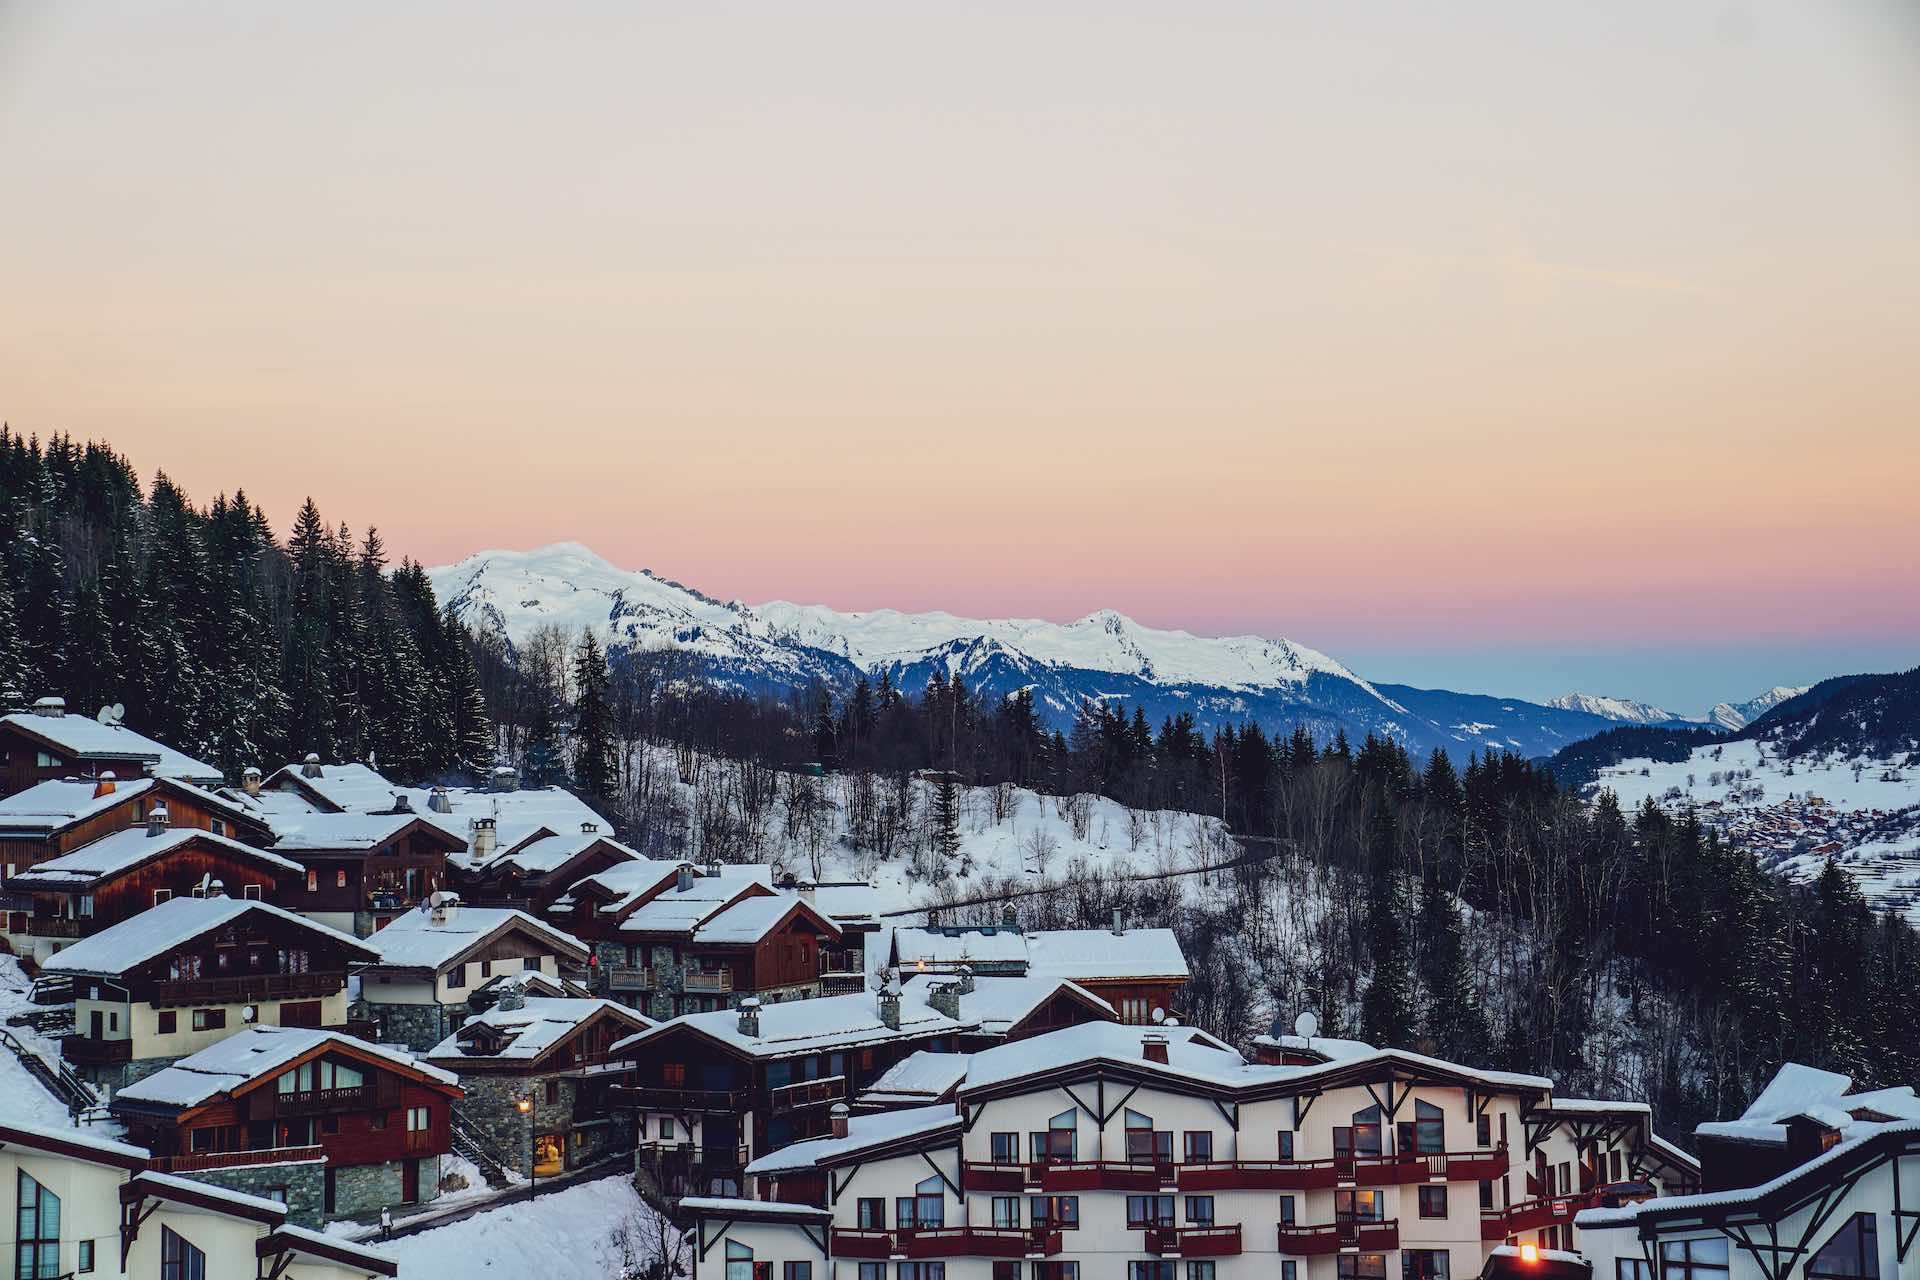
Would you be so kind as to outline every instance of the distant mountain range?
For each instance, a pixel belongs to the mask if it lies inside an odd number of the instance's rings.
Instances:
[[[1456,754],[1490,748],[1541,757],[1621,724],[1698,725],[1644,703],[1574,694],[1545,705],[1523,700],[1370,682],[1326,654],[1283,639],[1242,636],[1211,638],[1145,626],[1106,609],[1067,624],[1028,619],[975,620],[944,613],[849,612],[777,601],[757,606],[722,601],[646,571],[624,571],[577,543],[563,543],[524,552],[488,551],[427,571],[437,594],[468,625],[519,645],[539,627],[552,625],[574,634],[587,627],[606,640],[616,661],[671,649],[702,679],[744,691],[777,693],[819,682],[844,690],[863,672],[915,691],[937,670],[993,697],[1028,689],[1052,724],[1066,726],[1083,699],[1139,704],[1152,722],[1188,711],[1204,726],[1253,720],[1278,733],[1303,723],[1321,734],[1389,734],[1417,753],[1441,746]],[[1776,689],[1750,703],[1722,707],[1730,719],[1794,691]]]
[[[1677,727],[1705,725],[1732,731],[1743,729],[1778,704],[1806,692],[1810,686],[1777,686],[1758,696],[1739,703],[1722,702],[1715,704],[1703,718],[1681,716],[1649,703],[1629,699],[1573,692],[1547,701],[1546,705],[1565,710],[1581,711],[1618,723]]]

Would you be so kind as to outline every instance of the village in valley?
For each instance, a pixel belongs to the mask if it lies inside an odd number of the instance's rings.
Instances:
[[[1319,1034],[1311,1013],[1237,1046],[1181,1019],[1189,965],[1171,928],[1117,915],[1105,928],[1023,929],[1015,907],[964,921],[899,907],[864,880],[803,880],[782,866],[646,858],[567,789],[527,784],[509,764],[465,785],[399,786],[370,764],[308,758],[234,778],[125,726],[47,698],[0,719],[0,847],[5,853],[0,1149],[18,1187],[18,1275],[431,1279],[498,1274],[672,1280],[1022,1280],[1235,1280],[1445,1280],[1569,1261],[1639,1280],[1656,1244],[1710,1280],[1733,1272],[1786,1280],[1753,1239],[1792,1240],[1841,1280],[1895,1241],[1874,1236],[1874,1217],[1916,1202],[1901,1161],[1920,1143],[1920,1100],[1906,1087],[1856,1091],[1847,1075],[1789,1063],[1741,1116],[1701,1125],[1685,1148],[1658,1133],[1646,1102],[1561,1096],[1552,1080]],[[1806,799],[1771,822],[1802,842],[1881,815]]]

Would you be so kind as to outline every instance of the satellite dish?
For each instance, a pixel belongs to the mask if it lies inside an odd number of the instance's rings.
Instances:
[[[241,1017],[244,1022],[250,1024],[256,1021],[258,1015],[256,1006],[250,1005],[245,1005],[241,1011]]]
[[[1167,1019],[1166,1011],[1162,1008],[1156,1007],[1151,1010],[1151,1019],[1156,1024],[1161,1024]]]
[[[1296,1034],[1305,1039],[1312,1039],[1318,1031],[1319,1022],[1316,1014],[1310,1010],[1305,1010],[1298,1015],[1294,1023],[1294,1029]]]
[[[124,704],[117,703],[109,705],[102,706],[96,716],[97,721],[103,725],[110,726],[117,726],[122,723],[125,713]]]

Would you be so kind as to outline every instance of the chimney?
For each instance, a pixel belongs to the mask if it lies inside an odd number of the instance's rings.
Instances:
[[[722,874],[720,861],[717,858],[710,861],[707,868],[707,875],[711,877],[718,878]]]
[[[450,795],[446,787],[437,785],[431,789],[429,797],[429,811],[445,814],[450,814],[452,810]]]
[[[442,926],[450,924],[455,920],[461,900],[458,894],[450,891],[440,891],[428,898],[431,906],[430,923],[436,926]]]
[[[404,793],[396,792],[394,796],[393,813],[398,814],[412,813],[410,797]]]
[[[156,837],[162,834],[169,828],[170,822],[168,811],[164,804],[156,804],[147,816],[147,833],[149,837]]]
[[[676,879],[676,891],[683,893],[688,892],[691,888],[693,881],[693,869],[689,866],[683,863],[678,869]]]
[[[957,981],[955,985],[959,994],[972,994],[975,990],[973,971],[970,965],[963,963],[957,967],[956,972]]]
[[[509,1011],[523,1009],[525,1005],[525,997],[522,989],[517,985],[505,985],[495,1006],[496,1009]]]
[[[248,765],[243,773],[243,787],[247,795],[251,797],[258,797],[262,789],[263,776],[259,767]]]
[[[518,770],[510,765],[502,764],[494,767],[490,776],[490,790],[497,792],[512,792],[517,790],[518,782]]]
[[[738,1007],[738,1032],[743,1036],[758,1038],[760,1032],[759,1016],[760,1012],[760,1001],[755,997],[748,996],[740,1001]]]
[[[1168,1038],[1164,1033],[1155,1031],[1144,1033],[1141,1040],[1143,1060],[1165,1065],[1168,1063]]]
[[[848,1136],[849,1120],[849,1109],[846,1103],[835,1103],[830,1111],[831,1135],[836,1138],[844,1138]]]
[[[589,821],[582,821],[580,830],[582,834],[597,834],[599,828],[597,822]]]
[[[116,774],[111,770],[101,772],[98,776],[93,794],[96,799],[113,794],[116,789]]]
[[[1112,932],[1116,935],[1121,935],[1125,932],[1123,923],[1122,912],[1120,908],[1116,907],[1113,911],[1112,916]]]
[[[47,696],[35,701],[32,708],[34,714],[52,718],[62,718],[65,714],[65,702],[63,698],[56,696]]]
[[[959,982],[940,982],[929,987],[927,1002],[929,1006],[946,1017],[955,1021],[960,1020],[960,997],[961,991]]]
[[[223,898],[227,897],[222,880],[214,879],[209,882],[206,897],[211,898]]]
[[[901,1023],[901,1000],[900,987],[897,977],[889,976],[877,996],[877,1006],[879,1015],[884,1025],[891,1030],[899,1030]]]
[[[309,752],[304,758],[301,770],[302,776],[310,779],[321,778],[323,774],[318,754]]]
[[[497,846],[497,832],[495,819],[491,817],[478,817],[471,820],[470,827],[470,846],[473,857],[477,860],[484,860],[492,856]]]
[[[1014,903],[1008,900],[1003,906],[1001,920],[1003,927],[1011,928],[1017,925],[1017,913]]]

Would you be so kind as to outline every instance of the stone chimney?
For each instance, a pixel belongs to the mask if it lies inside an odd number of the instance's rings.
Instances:
[[[437,785],[431,789],[428,802],[430,811],[449,815],[452,811],[450,795],[446,787]]]
[[[525,1005],[525,996],[521,988],[517,985],[504,985],[495,1007],[500,1010],[516,1010],[523,1009]]]
[[[320,759],[317,753],[310,752],[304,758],[301,769],[302,776],[310,779],[321,778],[323,774]]]
[[[960,998],[961,990],[959,982],[938,982],[929,987],[927,1002],[929,1006],[946,1017],[956,1021],[960,1020]]]
[[[519,777],[517,769],[513,765],[502,764],[494,767],[490,775],[490,790],[497,792],[512,792],[517,790]]]
[[[877,1006],[879,1015],[884,1025],[892,1030],[898,1030],[901,1025],[901,991],[897,976],[888,975],[877,997]]]
[[[47,696],[35,701],[32,708],[34,714],[51,718],[62,718],[65,714],[65,703],[64,698],[56,696]]]
[[[748,996],[740,1001],[738,1007],[738,1032],[743,1036],[758,1038],[760,1031],[760,1001],[755,997]]]
[[[392,811],[396,814],[412,813],[410,797],[402,792],[396,792],[393,796],[394,802]]]
[[[249,765],[244,771],[242,779],[243,789],[249,797],[257,797],[261,794],[263,779],[262,771],[258,767]]]
[[[456,919],[461,900],[458,894],[450,891],[440,891],[432,895],[429,900],[431,909],[430,922],[437,927],[450,924]]]
[[[148,837],[158,837],[168,830],[170,823],[169,812],[164,804],[156,804],[147,816],[146,823]]]
[[[1122,912],[1120,908],[1116,907],[1113,911],[1112,916],[1112,932],[1116,935],[1123,935],[1125,931],[1123,921]]]
[[[849,1107],[844,1103],[835,1103],[830,1111],[831,1136],[838,1138],[844,1138],[848,1136],[849,1123]]]
[[[1143,1034],[1141,1041],[1143,1060],[1166,1065],[1169,1061],[1168,1052],[1168,1037],[1162,1032],[1154,1031]]]
[[[970,965],[963,963],[956,968],[956,988],[959,994],[970,994],[974,992],[975,988],[973,971]]]
[[[677,869],[676,882],[676,891],[683,893],[688,892],[691,888],[694,877],[692,867],[683,864]]]
[[[93,794],[96,799],[113,794],[116,789],[116,774],[111,770],[102,772],[97,776],[96,784]]]
[[[470,846],[473,857],[477,860],[484,860],[492,856],[497,846],[497,829],[495,819],[489,816],[472,818],[470,825]]]

